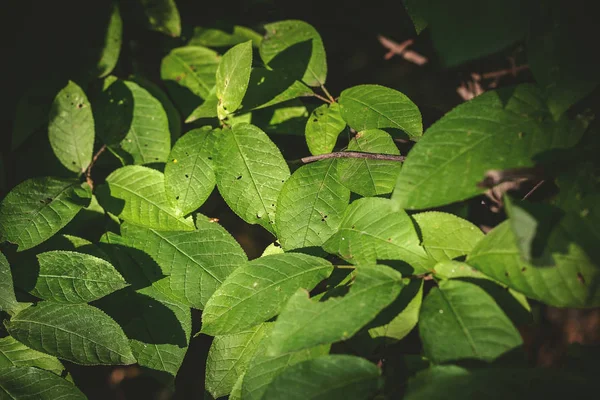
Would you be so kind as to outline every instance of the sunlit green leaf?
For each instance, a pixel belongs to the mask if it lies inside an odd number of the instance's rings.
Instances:
[[[107,184],[102,186],[97,193],[99,202],[105,209],[123,220],[151,228],[166,230],[194,230],[192,218],[183,218],[184,213],[170,202],[166,194],[163,174],[158,171],[141,166],[127,166],[118,169],[110,174],[106,179]]]
[[[255,126],[241,123],[234,126],[230,129],[224,129],[218,136],[218,151],[215,159],[217,186],[221,195],[234,212],[247,222],[253,224],[259,224],[269,231],[274,232],[275,214],[277,198],[284,183],[290,176],[289,169],[278,148],[268,137],[264,132]]]
[[[57,358],[29,348],[16,340],[11,335],[0,339],[0,370],[13,366],[18,367],[26,367],[30,366],[47,370],[59,376],[63,372],[64,368],[62,364]]]
[[[49,117],[48,133],[51,146],[56,156],[65,167],[72,171],[82,173],[91,162],[94,142],[94,121],[91,106],[84,92],[76,83],[70,81],[57,95],[52,105]]]
[[[227,115],[232,113],[238,109],[247,90],[250,77],[252,61],[252,44],[250,40],[246,42],[236,45],[225,53],[222,58],[216,73],[216,93],[218,100],[218,104],[217,111],[220,119],[225,119]]]
[[[40,369],[32,367],[11,367],[0,370],[0,397],[3,399],[12,399],[16,400],[27,399],[52,400],[58,399],[65,400],[85,400],[86,396],[73,384],[62,378],[50,372]]]
[[[327,344],[347,339],[351,337],[376,316],[379,312],[393,301],[398,295],[403,286],[400,273],[384,265],[362,266],[357,272],[356,278],[348,293],[342,297],[332,297],[323,302],[316,302],[308,298],[308,292],[304,289],[299,289],[289,300],[279,315],[272,332],[270,345],[267,351],[269,355],[274,355],[308,348],[323,344]],[[339,310],[352,310],[351,314]]]
[[[234,271],[215,292],[208,302],[202,316],[202,332],[210,335],[227,334],[241,331],[273,317],[278,314],[289,298],[295,293],[298,288],[311,289],[331,273],[333,266],[324,259],[297,253],[285,253],[261,257]]]
[[[349,126],[358,131],[377,128],[391,128],[403,130],[410,137],[422,136],[423,131],[421,114],[417,106],[405,95],[393,89],[377,85],[360,85],[344,90],[341,94],[339,101],[342,116]]]
[[[308,164],[298,169],[284,185],[279,196],[276,217],[276,227],[278,238],[284,250],[316,246],[321,246],[337,230],[349,201],[350,193],[339,181],[338,167],[337,160],[330,159]]]
[[[391,193],[396,183],[402,164],[397,161],[392,161],[369,159],[339,159],[340,176],[341,182],[353,192],[365,197],[374,196]],[[399,151],[390,135],[383,131],[375,129],[371,129],[357,133],[355,137],[351,139],[346,151],[353,151],[369,153],[396,155],[400,155]]]
[[[349,355],[336,354],[315,358],[298,363],[286,369],[273,380],[265,392],[263,399],[284,399],[360,400],[372,397],[382,385],[381,371],[376,365],[362,358]]]
[[[342,118],[338,102],[330,105],[322,105],[314,110],[307,121],[305,131],[307,144],[311,154],[315,155],[327,153],[331,152],[335,146],[338,136],[346,126],[346,122]]]
[[[87,184],[80,185],[78,181],[45,177],[30,179],[19,184],[8,193],[0,205],[0,242],[5,240],[18,245],[20,251],[34,247],[51,237],[67,224],[79,211],[83,207],[88,206],[91,198],[91,192]]]
[[[118,324],[104,313],[96,308],[85,304],[65,304],[43,301],[24,310],[13,316],[6,326],[11,336],[31,348],[78,364],[89,365],[106,364],[110,365],[135,363],[127,338]]]

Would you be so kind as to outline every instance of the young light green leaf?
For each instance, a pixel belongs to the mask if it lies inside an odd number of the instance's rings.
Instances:
[[[325,83],[327,74],[327,65],[325,51],[322,40],[318,32],[310,25],[302,21],[294,20],[287,20],[265,25],[266,35],[263,40],[260,47],[260,54],[263,61],[275,69],[278,66],[287,64],[284,62],[300,65],[303,67],[301,78],[303,82],[310,86],[320,86]],[[298,51],[298,47],[302,47],[305,42],[309,44],[307,51]],[[278,56],[286,59],[282,60],[278,59]]]
[[[261,256],[262,257],[275,254],[282,254],[285,252],[284,251],[281,247],[280,243],[277,241],[275,241],[265,248]]]
[[[194,226],[191,216],[184,219],[182,211],[172,205],[166,194],[163,174],[156,170],[141,166],[125,166],[114,171],[106,178],[107,184],[98,189],[97,197],[104,209],[124,220],[146,227],[165,230],[193,230]]]
[[[99,258],[86,254],[70,251],[50,251],[37,255],[40,267],[35,286],[31,292],[34,295],[45,300],[49,300],[61,303],[86,303],[98,299],[127,286],[126,282],[110,263]]]
[[[133,159],[134,164],[145,164],[162,162],[166,162],[171,146],[169,126],[167,115],[160,102],[155,98],[145,89],[133,82],[125,81],[125,84],[130,91],[133,104],[130,104],[127,109],[131,116],[131,121],[128,132],[120,144],[120,147],[126,152],[130,154]]]
[[[257,125],[261,125],[267,134],[276,134],[305,136],[305,126],[309,116],[309,112],[306,106],[298,99],[294,99],[277,106],[266,109],[257,110],[252,113],[253,119]]]
[[[524,84],[519,86],[485,93],[455,108],[428,129],[426,135],[410,150],[399,176],[392,199],[402,208],[411,209],[431,208],[466,199],[482,193],[487,189],[477,186],[484,179],[486,171],[533,166],[531,158],[538,153],[554,148],[564,148],[575,145],[588,125],[582,121],[570,121],[565,117],[560,121],[554,122],[547,111],[541,91],[533,85]]]
[[[123,28],[123,24],[118,4],[115,2],[112,6],[112,11],[107,25],[103,48],[98,62],[96,67],[97,77],[102,78],[110,74],[115,67],[117,63],[121,49]]]
[[[11,335],[0,339],[0,370],[11,367],[34,367],[46,370],[60,376],[64,369],[63,365],[57,358],[29,348],[16,340]]]
[[[349,126],[358,131],[377,128],[391,128],[403,130],[410,137],[422,136],[423,131],[421,114],[418,108],[407,96],[393,89],[377,85],[360,85],[344,90],[341,94],[339,101],[342,116]]]
[[[85,304],[65,304],[43,301],[25,309],[13,316],[6,326],[10,335],[30,348],[82,365],[99,365],[132,364],[137,361],[132,354],[127,338],[118,324],[99,309]]]
[[[246,27],[236,25],[229,31],[213,28],[195,27],[192,37],[187,45],[192,46],[221,47],[227,47],[232,46],[251,40],[254,47],[259,47],[262,40],[262,36],[256,32]]]
[[[369,328],[368,332],[371,338],[382,338],[389,342],[394,342],[402,339],[408,335],[417,324],[423,297],[423,280],[413,279],[403,288],[399,296],[374,319],[369,325],[375,327]]]
[[[309,164],[301,167],[286,181],[282,189],[277,202],[276,225],[277,235],[283,249],[287,251],[300,248],[320,246],[335,233],[340,223],[344,212],[348,205],[350,193],[339,181],[338,166],[338,160],[330,159]]]
[[[425,212],[412,215],[417,224],[422,237],[422,244],[429,256],[437,262],[447,260],[451,260],[457,257],[467,255],[484,236],[480,229],[468,221],[458,217],[452,214],[440,212]]]
[[[251,73],[247,91],[242,104],[241,110],[246,111],[265,108],[277,104],[300,97],[314,96],[314,92],[307,86],[298,80],[293,74],[278,70],[269,70],[265,68],[253,68]]]
[[[6,312],[11,314],[18,310],[19,306],[15,296],[11,271],[8,261],[2,252],[0,252],[0,311]]]
[[[229,400],[241,400],[242,392],[242,387],[243,381],[245,374],[241,374],[236,381],[233,386],[229,395]]]
[[[215,292],[208,302],[202,316],[202,332],[209,335],[228,334],[241,331],[267,320],[277,315],[290,297],[295,293],[298,288],[311,289],[330,274],[333,269],[333,265],[324,259],[298,253],[285,253],[261,257],[234,271]]]
[[[340,178],[342,183],[353,192],[365,197],[376,196],[392,192],[402,165],[400,162],[392,161],[369,159],[339,159]],[[376,129],[370,129],[358,133],[351,140],[347,147],[347,151],[396,155],[401,155],[390,135],[384,131]]]
[[[480,241],[467,258],[467,263],[493,279],[534,299],[555,307],[592,307],[600,305],[600,290],[596,284],[600,278],[600,272],[584,251],[569,238],[568,222],[563,219],[559,224],[558,229],[554,229],[547,238],[552,265],[532,265],[524,260],[518,247],[515,236],[508,221],[497,226]]]
[[[213,293],[223,282],[227,276],[247,261],[247,257],[242,249],[226,230],[219,225],[199,216],[197,220],[197,229],[189,232],[173,231],[161,231],[130,224],[124,224],[121,229],[123,236],[131,246],[149,254],[156,262],[167,277],[155,283],[159,289],[164,285],[179,302],[202,310]]]
[[[521,336],[512,323],[492,298],[482,289],[472,283],[455,280],[444,280],[426,296],[421,309],[419,327],[419,331],[426,356],[435,363],[441,363],[463,359],[479,359],[487,361],[491,361],[506,352],[522,344]]]
[[[134,291],[130,288],[115,293],[100,300],[96,305],[105,311],[120,325],[128,338],[134,356],[140,366],[168,373],[175,377],[182,363],[187,350],[191,333],[191,312],[189,308],[174,301],[168,296],[150,286]]]
[[[216,73],[220,60],[220,56],[212,50],[204,47],[196,46],[190,46],[173,49],[169,54],[163,58],[161,65],[161,78],[165,83],[166,87],[174,101],[181,111],[183,115],[188,115],[200,102],[199,98],[204,99],[208,98],[216,83]]]
[[[168,198],[186,215],[196,210],[204,203],[215,187],[216,181],[212,159],[212,143],[216,138],[210,126],[189,131],[181,138],[177,142],[171,151],[164,173],[165,179],[165,188]]]
[[[289,169],[278,148],[261,129],[249,124],[242,123],[234,126],[230,129],[224,129],[219,135],[217,151],[215,162],[217,186],[222,197],[234,212],[247,222],[251,224],[259,224],[272,233],[274,230],[276,201],[283,184],[290,177]]]
[[[88,206],[92,195],[87,184],[80,185],[78,181],[56,178],[45,177],[29,179],[19,184],[9,192],[0,204],[0,241],[8,241],[18,245],[18,251],[26,250],[35,246],[50,238],[68,223],[79,211],[83,207]]]
[[[66,380],[50,372],[40,369],[32,367],[11,367],[0,370],[0,398],[17,400],[26,399],[51,400],[85,400],[86,396],[74,385]]]
[[[340,107],[338,103],[334,103],[329,105],[326,104],[318,107],[312,112],[306,123],[305,131],[306,141],[311,154],[315,155],[327,153],[331,152],[335,146],[338,136],[345,128],[346,124],[340,113]]]
[[[269,323],[264,323],[235,334],[227,335],[219,335],[214,338],[208,354],[208,358],[206,364],[206,370],[205,381],[206,389],[215,399],[230,394],[238,378],[244,374],[261,341],[268,333],[273,325]]]
[[[181,35],[181,24],[179,12],[176,5],[175,0],[139,0],[143,7],[150,29],[166,34],[173,37],[177,37]]]
[[[56,96],[50,110],[48,130],[50,143],[54,153],[64,167],[71,171],[81,173],[87,168],[91,161],[92,157],[95,133],[94,128],[94,120],[90,103],[84,92],[76,83],[70,81]]]
[[[270,345],[267,351],[268,355],[274,355],[308,348],[323,344],[332,343],[350,338],[371,320],[397,297],[403,285],[400,273],[384,265],[362,266],[357,272],[356,278],[348,293],[342,297],[332,297],[323,302],[316,302],[308,298],[308,292],[304,289],[299,289],[289,300],[279,315],[272,332]],[[345,313],[340,310],[352,310],[352,313]]]
[[[407,262],[418,272],[427,272],[430,262],[424,249],[419,244],[419,238],[410,217],[402,210],[395,211],[391,201],[383,198],[363,198],[353,202],[347,209],[338,230],[322,247],[328,252],[335,254],[356,265],[373,264],[378,260],[401,260]]]
[[[323,356],[329,353],[330,345],[325,345],[299,351],[280,354],[273,356],[266,355],[266,350],[269,346],[270,342],[270,337],[265,337],[261,342],[244,376],[242,383],[242,393],[241,398],[251,400],[260,400],[271,382],[284,370],[300,362],[318,357]]]
[[[299,400],[309,399],[330,400],[360,400],[371,398],[383,384],[379,367],[365,359],[349,355],[337,354],[315,358],[298,363],[286,369],[274,379],[266,389],[263,399],[268,400],[282,399]]]
[[[247,42],[236,45],[225,53],[221,60],[216,73],[216,93],[218,100],[218,106],[217,110],[219,119],[224,119],[239,108],[241,104],[249,84],[252,61],[252,41]]]

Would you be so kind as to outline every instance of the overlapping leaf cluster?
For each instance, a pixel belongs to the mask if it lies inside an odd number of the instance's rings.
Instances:
[[[87,88],[71,82],[55,94],[47,120],[49,142],[58,161],[71,172],[72,178],[39,177],[20,182],[0,202],[0,240],[6,243],[0,256],[0,305],[8,335],[0,340],[0,394],[15,398],[85,398],[75,386],[61,377],[63,360],[84,365],[123,365],[136,363],[172,379],[177,375],[192,336],[191,309],[203,310],[199,334],[214,336],[206,364],[205,388],[214,398],[249,399],[313,398],[367,399],[379,394],[388,395],[397,378],[371,361],[385,357],[388,347],[416,331],[425,357],[410,373],[420,372],[408,385],[407,398],[426,398],[446,392],[458,396],[467,385],[514,379],[515,394],[526,396],[529,382],[559,390],[583,377],[529,369],[521,362],[494,364],[503,354],[521,352],[522,339],[516,327],[531,321],[528,299],[559,307],[600,307],[598,236],[598,179],[574,167],[544,179],[556,179],[560,192],[551,205],[506,198],[508,219],[485,236],[478,227],[454,214],[430,209],[480,196],[486,172],[546,165],[544,155],[557,149],[569,153],[595,142],[588,119],[557,113],[552,94],[531,83],[489,92],[455,108],[424,132],[419,108],[403,93],[377,85],[360,85],[344,90],[336,101],[326,90],[327,65],[323,42],[313,26],[292,20],[265,25],[265,36],[240,26],[230,32],[198,28],[187,45],[173,49],[163,58],[160,73],[166,92],[139,76],[124,79],[108,76],[116,61],[99,65],[103,84]],[[272,234],[275,244],[261,257],[250,261],[239,244],[217,221],[198,212],[216,189],[229,208],[245,222],[258,225]],[[315,157],[340,149],[340,154],[298,167],[287,162],[271,137],[286,127],[298,129]],[[151,29],[174,36],[181,34],[179,16],[173,2],[143,2]],[[67,233],[85,212],[105,231],[94,243]],[[393,139],[399,135],[416,141],[402,164],[397,159],[344,157],[343,152],[401,156]],[[97,157],[111,157],[110,172],[102,184],[90,173]],[[107,56],[119,54],[121,19],[116,9]],[[344,131],[353,134],[346,148],[339,148],[338,137]],[[477,368],[451,365],[468,359],[481,362]],[[262,119],[262,109],[274,109],[270,121]],[[312,108],[311,103],[317,96],[327,103]],[[181,128],[180,114],[188,124]]]

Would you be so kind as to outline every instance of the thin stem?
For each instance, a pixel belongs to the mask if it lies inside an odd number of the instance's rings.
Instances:
[[[529,67],[528,65],[524,64],[525,65],[516,66],[506,69],[484,73],[482,75],[483,79],[497,79],[506,75],[510,74],[514,76],[520,71],[528,69]]]
[[[313,96],[325,102],[330,104],[334,102],[316,93],[313,93]]]
[[[540,187],[545,181],[546,180],[541,180],[521,199],[523,200],[527,199],[530,195]]]
[[[305,164],[331,158],[352,158],[369,159],[391,161],[398,162],[402,162],[406,159],[404,156],[384,154],[368,153],[349,151],[345,152],[335,152],[312,156],[304,157],[298,160],[291,161],[294,163],[300,163]]]
[[[88,184],[93,191],[94,184],[92,179],[91,176],[92,169],[94,165],[97,161],[100,156],[107,148],[106,144],[104,144],[93,157],[91,162],[85,172],[85,177]]]
[[[332,104],[333,102],[334,104],[335,100],[331,95],[323,84],[320,85],[320,86],[323,91],[329,99]]]

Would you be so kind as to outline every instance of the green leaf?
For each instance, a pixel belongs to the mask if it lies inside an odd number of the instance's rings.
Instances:
[[[338,136],[345,128],[346,124],[340,113],[340,107],[338,103],[334,103],[329,105],[325,104],[316,108],[311,114],[307,121],[305,129],[306,141],[311,154],[315,155],[327,153],[331,152],[335,146]]]
[[[48,134],[52,149],[62,165],[71,171],[81,173],[86,169],[91,162],[94,142],[94,121],[91,106],[84,92],[76,83],[70,81],[57,95],[53,102],[49,116]]]
[[[326,251],[333,254],[337,254],[344,259],[356,265],[373,264],[378,260],[401,260],[407,262],[417,271],[425,273],[430,262],[424,249],[419,244],[419,238],[410,217],[402,210],[394,211],[393,204],[390,200],[382,198],[363,198],[353,202],[347,209],[338,230],[323,246]]]
[[[263,131],[252,125],[243,123],[234,126],[230,129],[224,129],[218,136],[218,149],[215,161],[217,186],[221,195],[231,209],[245,221],[251,224],[259,224],[270,232],[274,232],[276,201],[283,184],[290,176],[289,169],[278,148]]]
[[[125,82],[111,75],[104,79],[102,90],[95,93],[92,99],[96,134],[102,141],[105,145],[118,145],[125,137],[131,129],[133,114],[132,107],[135,105],[132,92]]]
[[[242,383],[242,399],[255,400],[260,400],[271,382],[285,369],[305,360],[311,359],[329,354],[329,346],[321,346],[296,352],[292,352],[270,356],[265,353],[269,345],[269,337],[266,337],[260,344],[247,370]]]
[[[241,111],[246,111],[268,107],[277,104],[300,97],[314,96],[314,92],[307,86],[304,83],[300,82],[294,73],[278,70],[270,70],[263,68],[252,68],[248,89],[242,103]]]
[[[375,266],[363,266],[357,272],[356,278],[348,293],[342,297],[332,297],[323,302],[316,302],[308,298],[308,292],[304,289],[299,289],[289,300],[279,315],[272,332],[270,345],[267,351],[269,356],[336,342],[350,338],[371,320],[397,297],[403,285],[400,273],[384,265]],[[353,310],[350,314],[341,310]]]
[[[368,332],[371,338],[384,338],[388,342],[394,342],[402,339],[408,335],[417,324],[423,297],[423,281],[418,279],[413,279],[403,288],[398,297],[375,318],[369,325],[375,327],[369,328]]]
[[[600,291],[596,283],[600,278],[600,272],[587,255],[578,245],[571,241],[568,226],[568,220],[562,219],[557,228],[552,230],[546,240],[548,244],[553,264],[536,266],[525,261],[522,257],[509,221],[504,222],[496,227],[481,240],[467,258],[467,263],[493,279],[534,299],[555,307],[594,307],[600,305]]]
[[[445,2],[435,0],[422,2],[414,1],[410,3],[412,11],[411,15],[418,15],[427,22],[430,29],[432,41],[443,62],[447,66],[455,66],[467,61],[479,58],[500,51],[524,37],[529,26],[528,7],[519,0],[508,0],[499,4],[491,0],[460,0],[453,2],[453,8],[444,8]],[[465,15],[469,15],[469,19],[465,22]]]
[[[169,126],[167,115],[160,102],[155,98],[145,89],[133,82],[126,81],[124,82],[130,92],[133,103],[128,106],[127,112],[131,113],[130,125],[127,134],[120,144],[120,146],[123,150],[131,155],[134,164],[145,164],[162,162],[166,162],[171,146]]]
[[[110,263],[99,258],[86,254],[70,251],[51,251],[37,255],[40,267],[36,284],[31,293],[40,298],[61,303],[86,303],[98,299],[127,286],[126,282]]]
[[[175,0],[139,0],[143,7],[147,22],[151,30],[163,33],[173,37],[177,37],[181,35],[181,25],[180,16],[176,5]]]
[[[353,192],[365,197],[374,196],[390,193],[392,192],[402,165],[401,162],[369,159],[340,159],[339,162],[341,182],[349,189]],[[396,155],[401,155],[390,135],[383,131],[375,129],[371,129],[357,133],[355,137],[350,140],[347,151],[355,151],[359,152]]]
[[[458,106],[429,128],[424,136],[410,151],[400,173],[392,198],[401,208],[418,209],[435,207],[466,199],[483,193],[486,189],[477,186],[487,171],[533,166],[532,156],[553,148],[566,148],[575,145],[585,130],[585,125],[578,121],[569,121],[566,117],[557,123],[553,121],[547,112],[542,94],[534,85],[525,84],[510,88],[488,92]]]
[[[309,116],[309,112],[306,106],[298,99],[294,99],[277,106],[266,109],[257,110],[252,113],[253,120],[256,125],[262,126],[266,133],[271,134],[276,134],[305,136],[305,126]]]
[[[250,77],[252,61],[252,41],[247,42],[236,45],[224,54],[218,67],[216,74],[216,93],[218,100],[218,114],[220,119],[225,119],[227,115],[232,113],[238,109],[241,104],[247,89]]]
[[[241,374],[236,381],[233,386],[229,395],[229,400],[241,400],[242,392],[242,387],[243,381],[245,374]]]
[[[419,34],[428,26],[427,22],[424,18],[419,11],[419,0],[403,0],[404,6],[413,23],[416,33]]]
[[[64,367],[60,361],[54,357],[34,350],[27,347],[10,336],[0,338],[0,370],[11,367],[34,367],[46,370],[60,376],[64,369]]]
[[[208,302],[202,316],[202,332],[209,335],[226,334],[238,332],[246,329],[275,316],[279,313],[289,298],[300,288],[311,289],[330,274],[333,269],[332,264],[323,259],[299,253],[285,253],[265,256],[254,260],[234,271],[215,292]]]
[[[298,248],[320,246],[335,233],[342,219],[343,214],[348,205],[350,193],[339,181],[338,166],[338,160],[330,159],[313,163],[300,167],[285,183],[278,198],[276,218],[276,225],[277,235],[283,249],[287,251]]]
[[[172,98],[181,111],[183,115],[188,115],[201,101],[197,98],[207,99],[216,84],[216,72],[220,62],[220,56],[212,50],[204,47],[196,46],[188,46],[174,49],[166,56],[162,59],[160,74]]]
[[[66,380],[50,372],[32,367],[12,367],[0,370],[0,397],[3,399],[12,399],[16,400],[27,399],[52,400],[60,399],[63,400],[85,400],[86,396],[74,385]]]
[[[322,40],[318,32],[310,25],[302,21],[294,20],[287,20],[265,25],[266,35],[263,40],[260,47],[260,54],[263,61],[275,69],[276,66],[280,64],[293,63],[305,65],[302,78],[303,82],[310,86],[320,86],[325,83],[327,74],[327,65],[325,51]],[[284,51],[292,47],[298,50],[298,45],[301,46],[306,43],[310,44],[308,51],[296,51],[292,54],[288,50],[284,61],[277,59]]]
[[[211,134],[212,127],[205,127],[189,131],[177,141],[170,154],[164,172],[166,196],[186,215],[197,209],[204,203],[215,187],[216,181],[212,159],[212,148],[215,135]]]
[[[44,177],[30,179],[19,184],[8,193],[0,205],[0,241],[8,241],[18,245],[18,251],[26,250],[35,246],[50,238],[68,223],[79,211],[83,207],[88,206],[91,198],[91,192],[86,183],[80,186],[78,181],[56,178]]]
[[[142,88],[146,90],[155,98],[160,102],[167,115],[171,141],[171,143],[175,143],[177,139],[181,136],[181,116],[173,103],[166,93],[158,86],[151,81],[139,75],[133,75],[130,79]]]
[[[422,136],[423,130],[420,110],[407,96],[393,89],[377,85],[360,85],[344,90],[341,94],[339,101],[342,116],[349,126],[357,131],[378,128],[391,128],[403,130],[409,137]]]
[[[262,36],[253,30],[246,27],[235,25],[231,29],[227,30],[212,28],[195,27],[192,37],[188,43],[188,46],[224,47],[232,46],[251,40],[254,47],[259,47],[262,40]]]
[[[215,399],[229,394],[232,390],[238,378],[244,374],[262,339],[267,335],[273,324],[264,323],[253,327],[247,330],[235,334],[215,336],[209,351],[206,366],[206,374],[205,381],[206,389]]]
[[[521,336],[512,323],[492,298],[484,290],[473,284],[457,280],[445,280],[440,282],[438,288],[433,288],[426,297],[421,308],[419,327],[419,331],[425,353],[428,358],[435,363],[442,363],[462,359],[478,359],[490,361],[522,344]]]
[[[30,348],[82,365],[98,365],[133,364],[137,360],[133,357],[127,338],[118,324],[104,313],[96,308],[85,304],[65,304],[43,301],[20,312],[5,324],[10,335]]]
[[[219,225],[199,216],[197,220],[197,229],[189,232],[173,231],[161,231],[130,224],[122,224],[122,233],[132,247],[142,250],[153,258],[167,277],[157,283],[159,290],[164,285],[176,299],[185,304],[202,310],[213,293],[223,282],[227,276],[248,260],[242,249],[226,230]]]
[[[336,354],[316,358],[298,363],[286,369],[273,380],[265,392],[263,399],[314,399],[359,400],[371,398],[383,384],[379,367],[365,359],[350,355]]]
[[[175,377],[182,363],[187,350],[191,333],[191,312],[189,307],[182,305],[150,286],[141,289],[135,292],[129,288],[115,293],[100,300],[97,305],[110,315],[122,327],[125,334],[129,339],[132,353],[140,366],[168,373]]]
[[[530,399],[533,392],[536,397],[550,399],[563,399],[573,395],[573,388],[584,391],[593,389],[591,381],[561,369],[547,368],[499,368],[495,367],[474,369],[470,370],[454,365],[445,365],[443,366],[434,366],[421,372],[413,379],[409,381],[407,394],[404,398],[408,400],[441,400],[458,398],[467,400],[490,399],[509,399],[524,400]]]
[[[183,219],[183,212],[171,204],[166,194],[163,174],[156,170],[141,166],[125,166],[114,171],[106,178],[107,184],[99,188],[97,192],[98,200],[105,210],[126,221],[151,228],[166,230],[194,230],[193,222],[191,217]]]
[[[422,237],[422,244],[429,256],[437,262],[454,259],[461,256],[467,255],[484,236],[480,229],[468,221],[451,214],[433,211],[435,212],[425,212],[412,215],[418,227]]]
[[[102,78],[110,74],[117,64],[119,56],[121,50],[123,29],[123,24],[118,4],[115,2],[112,6],[112,11],[108,23],[104,40],[104,46],[101,52],[99,60],[96,67],[97,77]]]
[[[10,267],[8,261],[2,252],[0,252],[0,312],[4,311],[11,314],[18,310],[19,305],[16,299],[13,284],[13,280]]]

